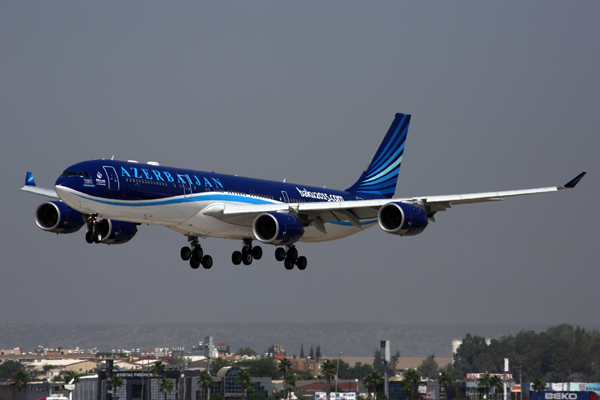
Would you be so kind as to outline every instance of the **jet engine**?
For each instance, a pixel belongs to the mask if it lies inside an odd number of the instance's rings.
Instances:
[[[122,244],[131,240],[137,232],[137,228],[136,224],[129,222],[111,220],[107,219],[103,219],[102,221],[96,224],[95,235],[96,242],[108,244]]]
[[[69,207],[65,203],[58,201],[49,201],[42,204],[36,209],[35,216],[36,225],[43,230],[60,234],[65,234],[77,232],[85,223],[83,214]]]
[[[256,238],[262,242],[277,245],[286,245],[295,243],[302,237],[304,230],[300,220],[294,216],[289,214],[273,212],[267,212],[256,217],[253,223],[253,231]]]
[[[388,203],[381,207],[378,213],[378,219],[380,227],[386,232],[402,236],[413,236],[422,232],[428,226],[428,219],[425,211],[419,207],[410,204],[399,202]]]

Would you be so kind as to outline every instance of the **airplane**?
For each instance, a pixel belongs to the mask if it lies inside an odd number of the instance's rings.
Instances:
[[[85,161],[69,166],[56,180],[54,190],[37,187],[32,173],[28,172],[22,190],[55,199],[41,204],[35,211],[35,222],[41,230],[62,234],[76,233],[85,225],[87,243],[121,244],[130,241],[135,235],[140,224],[165,226],[186,236],[189,244],[181,249],[180,255],[193,269],[213,267],[212,257],[204,253],[198,238],[212,237],[241,240],[243,249],[232,252],[232,264],[250,265],[253,260],[260,260],[263,254],[262,247],[253,245],[253,241],[276,246],[275,257],[289,271],[295,266],[301,271],[307,267],[307,258],[299,255],[296,244],[302,242],[322,242],[344,238],[377,224],[387,233],[402,236],[414,236],[422,233],[430,221],[435,222],[435,214],[457,205],[501,200],[508,197],[541,193],[574,188],[587,172],[581,173],[564,185],[532,189],[464,194],[394,198],[411,116],[398,113],[367,166],[355,183],[344,191],[303,185],[163,166],[156,162],[118,161],[111,158]]]

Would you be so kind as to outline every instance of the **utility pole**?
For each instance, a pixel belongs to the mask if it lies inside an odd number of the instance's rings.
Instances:
[[[340,358],[342,354],[341,350],[338,356],[336,371],[335,380],[335,384],[336,388],[335,393],[335,400],[338,400],[338,375]]]
[[[506,374],[509,370],[509,360],[508,358],[504,358],[504,365],[503,384],[503,400],[507,400],[507,395],[506,378]]]
[[[204,354],[206,358],[207,356],[207,371],[210,376],[210,360],[213,355],[213,337],[209,336],[204,338]],[[210,387],[208,387],[207,390],[207,400],[210,399]]]

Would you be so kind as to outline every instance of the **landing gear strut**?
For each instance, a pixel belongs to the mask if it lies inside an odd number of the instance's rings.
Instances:
[[[288,245],[286,250],[280,247],[277,248],[275,252],[275,257],[277,261],[283,261],[286,269],[289,270],[293,269],[295,264],[299,270],[304,270],[307,266],[307,261],[306,257],[298,255],[298,251],[294,245]]]
[[[85,239],[88,244],[95,243],[100,243],[103,239],[101,234],[97,230],[97,225],[101,222],[101,218],[96,214],[88,214],[86,222],[86,232]]]
[[[252,263],[253,259],[260,260],[262,257],[263,252],[261,246],[252,246],[252,239],[244,239],[243,242],[244,242],[243,246],[242,251],[234,251],[232,254],[232,261],[234,265],[238,265],[243,262],[244,265],[249,265]]]
[[[201,264],[204,269],[210,269],[213,265],[213,261],[211,255],[205,255],[201,246],[198,241],[198,237],[189,237],[188,241],[190,241],[191,248],[187,246],[185,246],[181,249],[180,253],[182,260],[187,261],[189,260],[190,265],[192,269],[198,269]]]

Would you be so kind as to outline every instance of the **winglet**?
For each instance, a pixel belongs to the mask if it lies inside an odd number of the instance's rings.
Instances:
[[[586,174],[586,172],[582,172],[577,176],[564,185],[557,188],[557,189],[561,190],[560,189],[574,188],[579,182]]]
[[[25,185],[26,186],[36,186],[36,185],[33,174],[31,172],[27,172],[26,176]]]

